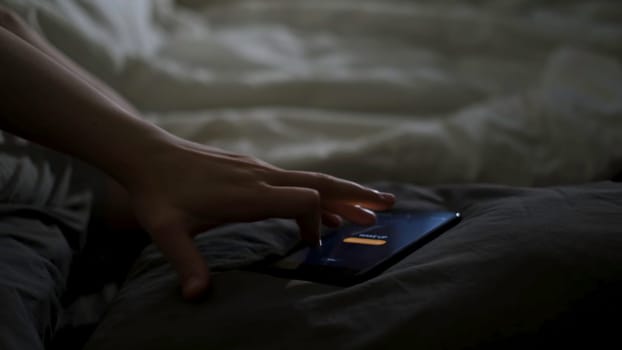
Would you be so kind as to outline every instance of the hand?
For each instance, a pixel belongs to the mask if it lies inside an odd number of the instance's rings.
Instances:
[[[361,225],[372,225],[375,221],[375,215],[371,210],[385,210],[391,208],[396,198],[392,195],[375,191],[349,181],[318,173],[284,170],[253,158],[231,153],[178,139],[174,146],[148,157],[138,177],[128,187],[133,208],[138,221],[151,235],[154,242],[173,265],[180,277],[183,296],[188,299],[194,299],[200,296],[208,286],[209,274],[208,267],[193,242],[192,237],[211,228],[230,222],[250,222],[274,217],[295,219],[299,227],[301,238],[311,244],[319,243],[320,222],[333,226],[341,225],[342,218]]]

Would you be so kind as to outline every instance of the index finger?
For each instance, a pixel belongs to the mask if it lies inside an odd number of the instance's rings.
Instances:
[[[283,171],[275,174],[268,182],[274,186],[285,186],[313,188],[321,193],[322,201],[342,201],[360,205],[373,210],[385,210],[391,208],[395,202],[395,196],[390,193],[380,192],[361,185],[354,182],[321,173],[302,171]]]

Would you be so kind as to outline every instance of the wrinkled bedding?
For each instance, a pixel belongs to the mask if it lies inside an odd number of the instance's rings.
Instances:
[[[0,130],[0,349],[6,350],[21,349],[43,350],[43,344],[49,344],[58,328],[67,321],[63,311],[63,303],[73,255],[85,244],[87,227],[94,197],[92,171],[76,160],[15,137]]]
[[[464,212],[464,222],[371,281],[347,289],[293,281],[243,271],[244,267],[269,255],[285,253],[298,239],[292,223],[278,220],[224,227],[199,237],[198,244],[214,270],[212,295],[205,302],[193,306],[180,301],[175,274],[154,247],[145,249],[87,349],[192,349],[210,347],[233,349],[316,348],[358,349],[402,346],[436,349],[527,347],[535,342],[558,348],[560,340],[575,345],[583,341],[590,347],[614,334],[606,316],[619,314],[622,287],[621,185],[607,182],[571,187],[526,188],[470,184],[476,182],[531,186],[559,185],[609,179],[622,169],[622,7],[618,1],[569,1],[243,0],[219,1],[177,0],[0,0],[16,11],[61,50],[123,94],[151,120],[181,137],[253,155],[286,168],[311,169],[362,181],[388,181],[380,187],[399,193],[399,208],[448,208]],[[469,185],[420,187],[413,185],[452,183]]]
[[[579,347],[597,348],[611,341],[617,342],[622,284],[622,183],[606,182],[577,187],[525,188],[485,185],[424,188],[410,185],[382,184],[377,186],[399,194],[398,209],[428,209],[449,208],[463,213],[463,221],[372,280],[347,288],[283,279],[240,270],[270,254],[282,254],[298,240],[293,223],[278,220],[224,227],[200,236],[197,243],[213,270],[213,290],[205,301],[190,305],[181,300],[174,271],[153,247],[147,248],[138,260],[130,276],[87,346],[87,350],[128,349],[327,349],[378,349],[391,348],[452,349],[477,348],[506,349]]]
[[[314,1],[292,0],[185,1],[113,0],[0,0],[21,13],[59,48],[128,97],[153,121],[183,137],[256,156],[284,167],[318,170],[358,180],[390,180],[432,184],[441,183],[488,182],[521,185],[544,185],[608,179],[622,165],[622,63],[622,9],[619,1],[474,1],[332,0]]]

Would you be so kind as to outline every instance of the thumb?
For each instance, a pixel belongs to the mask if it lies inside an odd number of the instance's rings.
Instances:
[[[165,231],[152,232],[154,242],[173,266],[179,276],[183,297],[188,300],[195,300],[201,297],[207,289],[209,284],[209,270],[207,265],[190,236],[177,230],[169,230]]]

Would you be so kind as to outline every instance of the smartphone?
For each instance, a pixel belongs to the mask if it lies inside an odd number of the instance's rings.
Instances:
[[[367,227],[349,224],[340,228],[326,231],[322,236],[322,245],[317,247],[298,246],[285,257],[255,266],[253,270],[281,277],[346,286],[362,282],[379,274],[395,263],[458,223],[461,217],[460,213],[449,211],[394,211],[377,213],[377,224]]]

